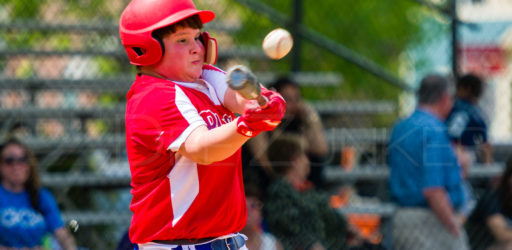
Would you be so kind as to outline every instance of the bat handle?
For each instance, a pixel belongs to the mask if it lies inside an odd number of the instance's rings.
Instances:
[[[259,95],[257,99],[258,103],[262,109],[265,109],[268,105],[268,100],[265,96]]]

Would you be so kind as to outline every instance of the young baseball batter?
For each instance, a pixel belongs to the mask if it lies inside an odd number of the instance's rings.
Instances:
[[[268,100],[268,106],[263,109],[254,102],[246,100],[227,87],[225,72],[205,63],[206,58],[211,63],[215,61],[216,43],[207,34],[201,32],[202,25],[214,19],[214,12],[197,10],[192,0],[133,0],[124,10],[120,20],[120,36],[131,63],[136,65],[139,73],[127,95],[126,120],[126,143],[132,178],[131,183],[133,196],[130,208],[133,213],[129,234],[132,242],[137,243],[140,249],[246,249],[243,236],[237,233],[244,227],[246,219],[246,208],[241,171],[240,148],[247,140],[260,132],[274,129],[280,122],[285,110],[285,103],[281,96],[275,92],[262,88],[262,93]],[[238,118],[233,113],[242,114]]]

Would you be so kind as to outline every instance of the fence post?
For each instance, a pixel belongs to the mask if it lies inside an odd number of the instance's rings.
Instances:
[[[303,7],[302,0],[294,0],[292,4],[293,12],[293,16],[291,22],[291,29],[292,35],[294,39],[294,44],[292,54],[291,72],[299,72],[301,69],[301,42],[302,38],[299,31],[300,27],[302,24]]]
[[[455,81],[457,81],[459,74],[459,59],[458,55],[459,51],[458,25],[459,19],[458,21],[457,10],[457,0],[452,0],[451,3],[451,10],[450,8],[451,13],[452,43],[452,67],[453,77]]]

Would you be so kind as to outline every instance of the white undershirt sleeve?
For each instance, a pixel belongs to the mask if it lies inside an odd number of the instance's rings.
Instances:
[[[204,68],[202,73],[201,78],[207,82],[213,87],[215,91],[217,96],[222,104],[223,106],[224,104],[224,97],[228,87],[225,72],[221,70],[210,65],[208,68]]]

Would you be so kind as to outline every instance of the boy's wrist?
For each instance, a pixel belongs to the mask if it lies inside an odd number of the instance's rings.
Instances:
[[[247,137],[251,137],[251,138],[256,136],[260,133],[259,132],[252,129],[248,127],[246,123],[244,121],[240,121],[240,119],[237,123],[237,128],[236,132],[240,134]]]

